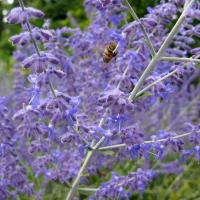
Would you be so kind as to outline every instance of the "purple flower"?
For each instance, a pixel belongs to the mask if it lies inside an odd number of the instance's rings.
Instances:
[[[12,186],[15,187],[23,188],[24,185],[26,181],[25,182],[25,178],[23,174],[19,173],[15,173],[11,174],[10,178]]]
[[[8,15],[7,18],[8,23],[14,24],[18,24],[22,23],[23,24],[28,22],[30,18],[40,18],[44,16],[44,13],[41,11],[37,9],[30,7],[24,9],[26,10],[22,10],[22,8],[20,7],[15,7],[17,8],[13,8]]]
[[[111,0],[100,0],[100,3],[103,5],[101,6],[105,6],[111,3]]]
[[[2,200],[7,199],[8,195],[8,194],[5,190],[4,188],[0,188],[0,200]]]
[[[32,31],[32,33],[27,32],[27,31],[11,37],[10,40],[11,41],[13,45],[18,45],[23,46],[29,43],[32,39],[32,38],[36,41],[46,42],[49,41],[52,36],[52,33],[50,31],[42,29],[36,28],[35,27]]]
[[[102,184],[102,185],[97,191],[95,195],[98,198],[102,199],[110,198],[112,199],[117,198],[121,199],[121,198],[125,199],[129,199],[129,196],[130,192],[140,191],[144,191],[144,189],[149,181],[152,180],[152,179],[154,175],[152,171],[150,170],[145,171],[141,169],[139,169],[135,172],[132,172],[127,175],[129,176],[118,176],[114,173],[112,173],[112,177],[111,180],[106,183]]]
[[[23,46],[27,44],[30,40],[30,33],[29,32],[25,32],[23,33],[22,33],[18,35],[12,36],[10,39],[10,40],[14,46],[15,45],[17,44]]]
[[[31,31],[26,28],[30,18],[39,18],[44,15],[41,11],[31,8],[16,8],[11,11],[7,18],[8,23],[21,23],[22,32],[10,38],[16,49],[13,55],[16,61],[13,70],[13,90],[4,98],[0,98],[0,133],[0,167],[0,173],[2,177],[0,188],[0,198],[17,198],[18,193],[33,195],[33,185],[28,178],[26,171],[27,167],[32,169],[34,177],[42,176],[43,183],[41,185],[38,198],[42,198],[42,193],[48,181],[57,182],[63,184],[67,181],[71,183],[77,175],[87,151],[93,152],[90,146],[91,141],[98,142],[102,137],[106,140],[100,145],[109,146],[123,143],[121,147],[126,147],[104,152],[97,150],[86,169],[87,177],[81,178],[81,185],[85,185],[89,176],[100,176],[104,173],[104,169],[111,170],[113,166],[126,163],[128,160],[144,158],[145,162],[143,166],[145,170],[139,169],[135,172],[128,172],[124,175],[118,176],[115,172],[109,181],[102,184],[95,195],[97,199],[130,199],[131,193],[137,191],[142,193],[155,174],[151,170],[152,165],[151,155],[160,160],[156,170],[156,174],[167,173],[178,173],[184,166],[182,162],[177,165],[162,163],[169,150],[183,161],[187,157],[194,157],[199,161],[199,128],[198,124],[199,114],[199,97],[200,88],[196,81],[200,74],[194,62],[170,61],[159,60],[150,76],[145,81],[143,87],[147,87],[153,82],[175,70],[177,71],[170,77],[157,83],[133,102],[128,102],[128,97],[152,58],[150,50],[145,41],[144,35],[137,21],[125,23],[127,8],[123,5],[121,0],[85,0],[85,9],[90,22],[89,26],[82,30],[78,27],[74,28],[63,27],[53,30],[49,30],[50,22],[45,22],[41,29],[30,24]],[[141,18],[141,22],[144,26],[157,53],[167,36],[168,33],[184,4],[184,0],[163,0],[157,6],[148,9],[148,14]],[[165,49],[163,56],[199,58],[200,48],[193,48],[200,29],[194,20],[199,19],[198,2],[191,9],[169,47]],[[107,64],[102,62],[102,53],[108,43],[113,41],[118,43],[118,53],[115,60]],[[21,65],[25,68],[30,68],[28,77],[21,72]],[[187,130],[183,130],[183,125],[187,121],[189,126]],[[125,170],[130,170],[125,166]]]
[[[59,64],[59,62],[57,58],[53,55],[50,53],[45,52],[41,52],[40,57],[38,54],[34,54],[31,56],[25,59],[22,63],[23,67],[26,68],[32,68],[30,67],[34,68],[34,70],[38,73],[43,73],[47,66],[50,67],[54,66],[58,64]]]
[[[194,151],[195,155],[195,159],[198,161],[200,161],[200,146],[195,146]]]
[[[143,141],[143,137],[144,137],[143,133],[139,130],[138,129],[137,127],[127,127],[126,129],[122,129],[121,132],[121,136],[122,142],[127,144],[128,146],[137,145],[141,144]]]

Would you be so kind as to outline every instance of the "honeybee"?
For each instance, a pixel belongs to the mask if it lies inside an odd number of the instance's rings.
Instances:
[[[104,48],[103,56],[103,60],[105,63],[109,63],[113,57],[114,58],[117,54],[117,52],[113,52],[115,49],[117,45],[115,42],[113,42],[106,46],[105,50]]]

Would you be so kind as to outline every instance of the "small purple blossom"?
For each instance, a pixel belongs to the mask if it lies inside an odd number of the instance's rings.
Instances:
[[[138,128],[136,127],[128,127],[126,129],[122,129],[121,132],[121,134],[122,142],[126,143],[129,146],[131,146],[136,144],[137,145],[141,144],[143,142],[143,138],[144,136],[142,132],[143,131],[138,130]]]
[[[53,67],[59,63],[58,59],[53,55],[50,53],[45,52],[41,52],[40,57],[38,54],[34,54],[31,56],[25,59],[22,63],[23,67],[26,68],[34,68],[34,70],[38,73],[42,73],[48,65],[48,67]]]
[[[22,8],[20,7],[15,7],[17,8],[13,8],[10,12],[7,17],[7,22],[13,24],[18,24],[22,23],[23,24],[28,22],[30,18],[42,18],[44,15],[45,14],[41,11],[37,9],[30,7],[24,9],[26,10],[22,10]]]
[[[36,28],[35,27],[32,31],[32,33],[27,32],[27,31],[11,37],[10,40],[11,41],[13,45],[18,45],[23,46],[29,43],[32,39],[32,38],[37,41],[45,42],[49,41],[52,36],[52,33],[50,31],[42,29]]]
[[[114,172],[110,181],[106,183],[102,184],[102,186],[97,190],[96,194],[95,194],[97,198],[105,198],[103,199],[110,198],[122,198],[129,199],[129,195],[131,192],[140,191],[144,191],[145,188],[147,184],[153,177],[153,172],[150,170],[145,171],[141,169],[139,169],[135,172],[131,172],[128,176],[117,176]]]

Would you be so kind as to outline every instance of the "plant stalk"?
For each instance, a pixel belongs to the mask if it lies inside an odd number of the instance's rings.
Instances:
[[[164,142],[168,140],[169,139],[176,139],[185,137],[190,135],[194,132],[189,132],[182,134],[174,136],[175,137],[170,137],[157,140],[153,141],[155,140],[151,140],[145,141],[141,144],[149,144],[159,142]],[[96,151],[101,151],[112,150],[126,147],[128,146],[124,143],[121,144],[119,144],[107,146],[96,149]],[[200,129],[199,131],[196,132],[199,133],[200,133]]]
[[[140,91],[136,94],[136,97],[138,97],[148,90],[149,89],[158,83],[168,78],[174,74],[179,70],[176,69],[174,70],[173,71],[158,79],[153,82]]]
[[[160,59],[166,48],[168,47],[172,40],[174,36],[177,32],[182,23],[183,22],[187,12],[190,7],[195,0],[191,0],[188,4],[183,11],[183,12],[176,23],[172,29],[164,42],[157,53],[156,54],[152,59],[148,66],[146,68],[141,76],[138,81],[136,85],[132,91],[128,99],[130,100],[128,101],[133,101],[135,99],[136,95],[143,84],[148,75],[151,73],[155,65]]]
[[[144,35],[144,37],[146,41],[146,43],[150,50],[152,56],[153,58],[156,54],[155,50],[151,41],[145,28],[141,21],[138,17],[134,10],[129,3],[128,0],[125,0],[125,2],[130,12],[130,13],[134,19],[135,20],[138,22],[141,29]]]
[[[165,61],[180,62],[189,62],[200,63],[200,59],[189,58],[185,58],[173,57],[161,57],[160,60]]]
[[[91,147],[89,151],[87,151],[86,156],[83,162],[83,164],[80,169],[77,176],[76,176],[74,180],[71,188],[66,198],[66,200],[70,200],[72,199],[74,194],[77,189],[83,172],[86,168],[90,161],[93,155],[102,143],[105,141],[106,137],[104,136],[102,136],[100,140],[95,144],[95,140],[93,139],[90,146]],[[103,116],[100,121],[98,125],[100,127],[102,127],[105,121],[105,118],[108,113],[108,107],[105,111]],[[122,73],[122,78],[124,78],[128,72],[129,66],[127,66],[123,74]],[[120,86],[121,82],[121,80],[117,86],[118,89]]]

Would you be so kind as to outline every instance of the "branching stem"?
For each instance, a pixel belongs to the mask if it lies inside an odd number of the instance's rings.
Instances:
[[[148,38],[147,42],[150,42],[149,46],[152,52],[154,52],[155,56],[153,56],[152,60],[138,81],[134,89],[131,93],[128,100],[132,101],[135,97],[146,78],[150,73],[153,69],[155,65],[160,59],[162,54],[167,47],[178,30],[184,19],[186,13],[188,9],[194,1],[195,0],[191,0],[191,1],[185,9],[172,30],[163,44],[159,50],[155,55],[155,51],[151,42],[148,36],[144,27],[141,23],[139,23],[143,31],[144,35],[146,34],[145,38]],[[103,149],[98,147],[105,141],[105,136],[103,136],[95,145],[95,141],[93,140],[91,145],[92,149],[93,150],[87,151],[86,156],[80,169],[77,175],[74,180],[71,188],[66,198],[66,200],[70,200],[72,199],[74,194],[77,189],[84,170],[85,170],[91,159],[96,150]],[[132,8],[131,9],[129,2],[128,4],[128,0],[124,0],[131,11],[131,13],[135,19],[139,19]],[[101,120],[99,124],[99,128],[100,126],[101,128],[104,123],[105,119],[105,113],[104,116]],[[186,136],[192,133],[187,133],[181,136],[182,137]],[[108,110],[107,108],[105,112],[107,115]],[[147,141],[147,143],[151,143],[153,141]],[[125,145],[123,144],[119,144],[123,146]],[[166,139],[162,139],[161,142],[164,140]]]
[[[95,140],[93,139],[90,146],[90,151],[87,151],[85,158],[81,167],[79,171],[72,184],[72,186],[66,198],[66,200],[71,200],[73,197],[74,193],[77,189],[83,172],[87,166],[91,159],[93,155],[102,143],[105,141],[106,137],[104,135],[95,145]],[[108,113],[108,108],[107,108],[104,113],[103,117],[101,119],[98,125],[98,127],[102,127],[105,121],[105,119]],[[124,78],[128,72],[129,66],[127,66],[122,76],[122,78]],[[117,86],[118,89],[120,86],[121,82],[121,80]]]
[[[159,142],[164,142],[168,140],[169,139],[177,139],[185,137],[190,135],[194,132],[189,132],[182,134],[174,136],[175,137],[170,137],[157,140],[153,141],[155,140],[152,140],[144,141],[143,144],[149,144]],[[127,145],[123,143],[121,144],[112,145],[108,146],[102,147],[98,149],[95,150],[99,151],[112,150],[122,148],[127,147]],[[200,129],[199,131],[196,132],[199,133],[200,133]]]
[[[136,94],[136,97],[138,97],[152,87],[162,81],[168,78],[174,74],[179,70],[176,69],[174,70],[173,71],[158,79],[153,82],[140,91]]]
[[[190,7],[195,0],[191,0],[188,4],[183,11],[183,12],[176,23],[172,29],[164,42],[157,53],[156,54],[152,59],[148,66],[146,68],[141,76],[138,81],[134,88],[129,97],[129,101],[133,101],[135,99],[136,95],[143,84],[148,75],[152,72],[153,69],[156,64],[160,59],[165,50],[171,42],[174,36],[177,32],[182,23],[183,22],[187,12]]]
[[[160,60],[165,61],[180,62],[189,62],[200,63],[200,59],[189,58],[185,58],[173,57],[161,57]]]
[[[150,50],[152,56],[153,58],[156,54],[155,50],[151,41],[144,26],[141,21],[138,17],[134,10],[129,3],[128,0],[125,0],[125,2],[130,12],[130,13],[134,19],[135,20],[138,22],[141,29],[144,35],[144,37],[146,41],[146,43]]]

